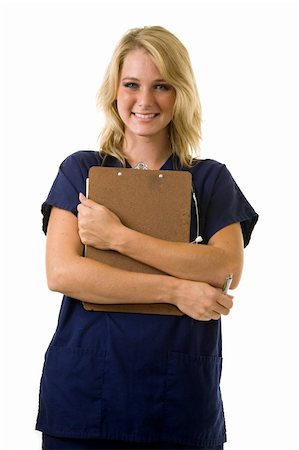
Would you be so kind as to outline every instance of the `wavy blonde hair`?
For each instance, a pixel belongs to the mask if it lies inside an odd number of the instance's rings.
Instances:
[[[165,81],[175,89],[176,95],[172,120],[169,125],[169,137],[172,151],[179,159],[181,164],[191,166],[194,155],[197,154],[201,137],[201,107],[197,87],[188,52],[179,39],[165,28],[158,26],[146,26],[146,27],[130,29],[122,38],[116,47],[97,96],[97,105],[104,112],[106,120],[99,138],[100,148],[102,152],[115,157],[125,164],[125,160],[122,150],[124,138],[124,125],[117,111],[116,100],[120,79],[120,75],[125,57],[131,51],[137,49],[143,49],[150,55]]]

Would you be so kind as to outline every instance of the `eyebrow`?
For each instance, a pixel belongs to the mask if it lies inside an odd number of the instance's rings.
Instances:
[[[133,77],[125,77],[121,79],[123,80],[121,81],[127,81],[125,80],[132,81],[141,81],[137,78]],[[152,81],[155,83],[161,82],[165,83],[167,82],[163,79],[157,79]]]

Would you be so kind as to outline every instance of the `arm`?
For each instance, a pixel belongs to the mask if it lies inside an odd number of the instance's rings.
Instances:
[[[222,287],[224,280],[228,273],[234,273],[232,288],[236,288],[240,280],[243,264],[243,241],[240,223],[236,223],[223,228],[213,235],[207,245],[196,245],[166,241],[154,238],[135,231],[124,226],[115,215],[104,207],[80,195],[81,204],[78,208],[79,214],[79,231],[82,242],[97,248],[114,250],[154,267],[170,275],[180,278],[196,281],[203,281],[217,287]]]
[[[166,275],[155,275],[135,273],[120,270],[82,256],[83,246],[78,233],[78,220],[71,212],[53,207],[50,217],[47,236],[46,261],[46,267],[49,289],[61,292],[73,298],[94,303],[170,303],[174,304],[184,313],[197,320],[203,320],[218,319],[221,314],[228,314],[232,306],[232,297],[228,295],[223,295],[220,291],[205,283],[182,280]]]

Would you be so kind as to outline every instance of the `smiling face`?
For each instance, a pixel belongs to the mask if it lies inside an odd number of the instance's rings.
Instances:
[[[173,87],[166,83],[152,59],[143,49],[137,49],[128,53],[124,60],[123,66],[121,71],[117,97],[117,107],[119,115],[123,122],[125,127],[125,134],[126,138],[139,136],[148,137],[157,137],[165,139],[167,136],[167,127],[172,119],[175,100],[175,91]]]

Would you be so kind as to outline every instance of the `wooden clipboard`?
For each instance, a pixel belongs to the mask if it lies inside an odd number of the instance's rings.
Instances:
[[[192,181],[191,173],[186,171],[150,170],[135,170],[127,168],[96,167],[90,167],[88,185],[88,197],[96,202],[105,206],[117,215],[124,225],[137,231],[160,239],[179,242],[189,242]],[[136,272],[161,274],[162,272],[152,267],[114,251],[108,251],[96,249],[90,246],[85,247],[85,256],[120,269]],[[96,304],[83,302],[84,309],[91,311],[122,312],[155,314],[182,315],[181,311],[175,306],[171,304]]]

